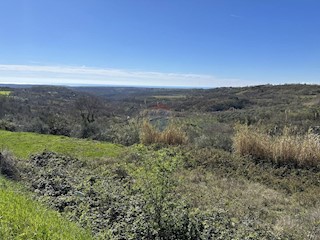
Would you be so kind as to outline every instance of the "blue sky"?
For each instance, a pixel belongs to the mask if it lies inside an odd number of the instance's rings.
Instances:
[[[94,84],[205,87],[242,86],[262,84],[309,83],[320,84],[320,1],[315,0],[161,0],[4,0],[0,2],[0,83],[73,84]]]

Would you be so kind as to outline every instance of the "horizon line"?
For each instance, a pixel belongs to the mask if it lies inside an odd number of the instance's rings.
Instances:
[[[25,86],[30,87],[40,87],[44,86],[53,87],[75,87],[79,88],[84,87],[95,87],[116,88],[143,88],[170,89],[202,89],[206,90],[220,88],[244,88],[248,87],[269,86],[276,86],[297,85],[307,85],[311,86],[314,85],[319,86],[320,84],[314,83],[289,83],[269,84],[271,83],[253,85],[239,86],[230,86],[208,87],[201,87],[179,86],[168,86],[162,85],[164,86],[154,85],[127,85],[105,84],[50,84],[28,83],[8,83],[0,82],[0,87],[6,87],[17,86],[21,87]]]

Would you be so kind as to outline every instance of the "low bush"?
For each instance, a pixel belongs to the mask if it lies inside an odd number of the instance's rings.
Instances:
[[[135,144],[140,142],[139,136],[140,130],[140,126],[139,122],[134,119],[125,122],[116,124],[117,123],[110,124],[108,128],[104,131],[101,134],[101,135],[96,138],[96,140],[100,140],[107,141],[128,146]]]
[[[23,124],[21,129],[18,130],[22,131],[21,130],[25,132],[31,132],[43,134],[47,134],[50,132],[49,127],[46,123],[43,122],[40,118],[36,117],[37,118],[31,118]]]
[[[20,176],[18,168],[16,166],[16,162],[14,158],[7,150],[2,150],[4,151],[0,152],[0,173],[5,176],[14,179],[19,179]]]
[[[15,131],[16,129],[16,125],[13,123],[9,121],[5,120],[1,119],[3,120],[0,120],[0,129],[5,130],[11,131]]]
[[[35,194],[36,198],[62,213],[66,217],[78,223],[85,228],[90,228],[94,236],[98,239],[238,239],[244,239],[252,233],[253,239],[273,239],[265,228],[260,227],[255,224],[249,226],[243,222],[237,221],[225,210],[214,208],[205,211],[191,206],[186,196],[181,195],[178,187],[181,179],[178,174],[183,168],[183,159],[178,148],[162,148],[156,151],[150,151],[148,147],[141,145],[136,145],[126,154],[126,158],[116,165],[88,163],[80,161],[74,158],[50,152],[45,152],[31,157],[23,172],[24,181]]]

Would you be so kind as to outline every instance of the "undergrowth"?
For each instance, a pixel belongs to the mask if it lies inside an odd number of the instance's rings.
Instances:
[[[237,221],[257,224],[268,228],[281,239],[319,239],[320,229],[320,214],[319,216],[320,202],[319,196],[320,188],[319,180],[320,178],[320,172],[314,169],[300,168],[295,168],[288,166],[276,166],[270,161],[254,161],[249,157],[243,157],[217,149],[207,148],[196,149],[191,148],[183,153],[185,168],[178,176],[182,176],[183,180],[179,188],[181,192],[187,196],[191,201],[191,205],[204,211],[214,207],[224,209]]]
[[[102,159],[90,161],[80,161],[74,158],[50,152],[45,152],[31,157],[29,161],[24,161],[25,167],[22,171],[24,180],[31,190],[37,193],[37,199],[60,211],[71,220],[78,222],[84,227],[90,228],[97,239],[213,239],[275,239],[273,233],[267,228],[261,226],[252,221],[248,224],[234,219],[227,209],[214,207],[204,210],[191,205],[190,199],[181,194],[178,187],[181,183],[183,176],[179,175],[184,167],[184,157],[178,148],[168,148],[154,149],[141,145],[130,148],[121,161],[111,162]]]
[[[87,240],[92,239],[90,233],[82,229],[75,224],[63,219],[60,214],[52,210],[49,210],[44,206],[38,202],[33,201],[21,186],[6,179],[0,176],[0,239],[11,240],[29,240],[27,239],[42,240],[46,239],[55,240],[59,240],[63,239],[68,240]]]

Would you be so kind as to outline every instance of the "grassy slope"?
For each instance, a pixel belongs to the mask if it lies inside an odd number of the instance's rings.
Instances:
[[[6,96],[10,94],[12,92],[10,91],[0,91],[0,95],[5,95]]]
[[[26,159],[32,154],[38,153],[45,150],[52,151],[60,153],[74,156],[80,158],[90,158],[113,157],[117,156],[121,152],[123,148],[119,145],[108,143],[80,139],[72,138],[62,136],[58,136],[21,132],[12,132],[0,130],[0,146],[3,150],[6,148],[13,152],[16,157]]]
[[[79,228],[74,224],[62,218],[57,212],[46,209],[44,206],[39,206],[39,203],[32,201],[27,192],[22,189],[22,187],[5,179],[0,174],[0,239],[67,239],[91,239],[90,233]],[[32,133],[20,132],[12,132],[0,130],[0,146],[2,149],[6,148],[13,152],[17,157],[27,159],[29,155],[48,150],[74,156],[80,158],[90,158],[115,157],[123,151],[123,147],[114,144],[80,139],[70,138],[62,136],[45,135]]]
[[[64,219],[56,212],[45,208],[45,207],[34,201],[26,194],[20,185],[11,182],[5,179],[0,176],[0,239],[5,239],[9,240],[14,239],[48,239],[52,240],[57,239],[63,239],[67,240],[72,239],[76,240],[81,239],[86,240],[91,238],[90,233],[80,228],[75,224]]]

